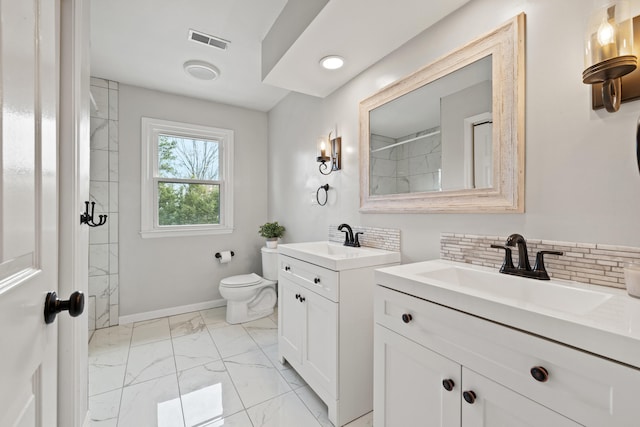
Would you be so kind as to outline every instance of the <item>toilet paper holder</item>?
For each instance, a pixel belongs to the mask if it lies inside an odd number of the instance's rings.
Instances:
[[[221,259],[221,255],[220,252],[216,252],[218,253],[215,253],[215,258],[219,259],[220,257]],[[234,251],[230,251],[231,256],[235,256],[235,255]]]

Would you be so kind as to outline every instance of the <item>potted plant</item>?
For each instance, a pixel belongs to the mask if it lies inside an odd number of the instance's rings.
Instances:
[[[268,222],[259,227],[259,234],[267,239],[266,242],[266,246],[269,248],[276,248],[277,244],[278,238],[282,237],[285,231],[285,227],[278,224],[278,221],[270,223]]]

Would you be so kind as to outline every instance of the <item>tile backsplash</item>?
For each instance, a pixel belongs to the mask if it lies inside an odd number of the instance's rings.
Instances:
[[[400,230],[396,229],[378,228],[374,227],[352,226],[353,233],[360,232],[364,232],[359,237],[360,246],[382,249],[392,251],[400,251]],[[345,234],[338,230],[338,224],[333,224],[329,225],[328,236],[328,240],[334,242],[343,243],[345,239]]]
[[[530,261],[533,267],[536,252],[544,250],[564,251],[564,256],[545,255],[544,261],[547,271],[552,278],[569,280],[618,288],[625,288],[623,268],[626,262],[640,262],[640,248],[636,247],[620,246],[591,243],[581,243],[543,240],[527,239]],[[504,259],[504,250],[490,248],[491,244],[504,245],[507,236],[487,236],[451,233],[441,233],[440,256],[443,259],[491,267],[499,269]],[[513,261],[517,266],[518,258],[517,250],[513,250]]]

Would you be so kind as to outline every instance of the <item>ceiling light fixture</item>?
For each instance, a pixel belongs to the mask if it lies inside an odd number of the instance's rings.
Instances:
[[[183,66],[185,71],[186,72],[193,77],[200,80],[214,80],[220,76],[220,70],[212,64],[203,61],[193,60],[185,62]]]
[[[344,58],[341,57],[336,55],[331,55],[325,57],[320,60],[320,63],[322,67],[329,70],[333,70],[341,68],[344,64]]]

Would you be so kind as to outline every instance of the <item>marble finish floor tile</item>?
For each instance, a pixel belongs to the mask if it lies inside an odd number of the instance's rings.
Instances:
[[[116,427],[117,423],[121,398],[122,393],[122,389],[120,388],[115,390],[108,392],[92,396],[89,399],[90,425],[93,427]]]
[[[242,325],[247,332],[260,347],[265,347],[278,344],[277,323],[272,321],[268,316],[254,321],[248,322]]]
[[[169,375],[123,388],[118,427],[140,427],[144,426],[155,427],[184,427],[183,417],[177,380],[175,375]]]
[[[174,338],[197,333],[207,331],[204,321],[199,312],[193,312],[169,317],[169,321],[171,336]]]
[[[207,364],[222,359],[214,343],[207,330],[206,331],[187,335],[172,339],[176,365],[178,371],[180,371],[198,366]]]
[[[211,309],[199,311],[205,323],[209,329],[220,327],[230,326],[230,324],[226,322],[226,307],[219,307]]]
[[[97,330],[89,346],[89,380],[91,427],[158,427],[163,426],[254,427],[261,426],[332,427],[327,414],[327,407],[288,363],[281,364],[278,358],[277,331],[277,315],[239,325],[226,324],[226,311],[223,307],[204,311]],[[348,427],[372,427],[372,415],[368,414],[348,425]]]
[[[254,427],[246,411],[243,411],[227,417],[225,417],[222,419],[209,422],[202,425],[202,427]]]
[[[90,355],[88,359],[88,376],[89,380],[88,387],[89,396],[91,396],[118,389],[123,387],[127,362],[127,352],[117,351],[100,353],[94,355]]]
[[[260,350],[258,346],[241,324],[211,329],[209,331],[220,353],[223,358],[233,356],[247,352]]]
[[[89,352],[93,355],[106,352],[117,351],[128,353],[131,342],[131,338],[133,329],[133,325],[121,325],[117,326],[106,328],[96,330],[93,335],[89,343]]]
[[[254,427],[320,427],[320,425],[314,416],[309,411],[296,394],[292,391],[250,408],[247,410]]]
[[[322,427],[333,427],[333,424],[329,421],[328,416],[327,406],[308,385],[306,385],[295,390],[295,392]]]
[[[170,339],[171,337],[168,319],[167,317],[158,319],[134,323],[131,346],[134,346],[151,343],[152,342]]]
[[[133,347],[131,348],[125,376],[125,386],[138,383],[176,373],[176,367],[171,340],[165,340]]]
[[[291,387],[274,367],[266,356],[262,351],[254,351],[223,359],[224,363],[233,381],[245,407],[250,407],[268,400],[287,392],[291,391]]]
[[[223,419],[245,409],[227,371],[223,362],[219,361],[210,364],[182,371],[178,375],[178,380],[186,426],[199,426],[205,423]]]

